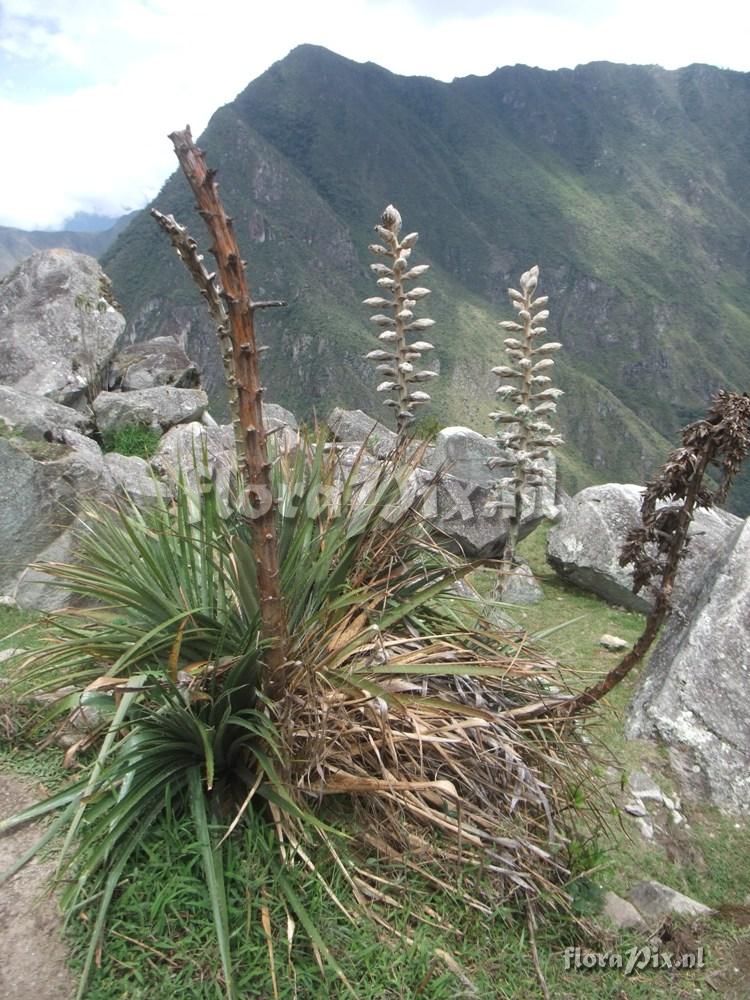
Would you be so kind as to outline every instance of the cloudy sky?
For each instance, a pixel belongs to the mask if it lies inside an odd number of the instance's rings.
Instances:
[[[113,214],[141,206],[156,193],[175,165],[166,133],[189,122],[197,136],[215,108],[233,99],[249,82],[300,42],[318,43],[359,62],[371,60],[397,73],[427,75],[444,80],[471,74],[484,75],[499,66],[521,63],[552,69],[598,60],[660,65],[672,69],[698,61],[742,71],[750,71],[750,4],[745,0],[707,3],[690,0],[371,0],[206,0],[0,0],[0,225],[52,229],[77,210]]]

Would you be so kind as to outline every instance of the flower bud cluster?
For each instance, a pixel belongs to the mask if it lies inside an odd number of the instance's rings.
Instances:
[[[555,363],[552,356],[563,346],[557,342],[541,342],[547,331],[544,325],[549,316],[546,296],[536,297],[539,274],[539,266],[534,266],[520,277],[520,291],[512,288],[508,292],[511,303],[517,313],[517,320],[500,322],[500,327],[510,335],[504,341],[507,363],[491,369],[502,381],[495,393],[510,409],[490,413],[498,428],[498,442],[508,456],[490,460],[491,467],[507,470],[508,475],[497,483],[499,489],[510,487],[518,497],[526,487],[541,487],[546,471],[544,462],[549,459],[551,450],[564,442],[548,421],[556,411],[558,398],[563,394],[561,389],[552,387],[551,373]]]
[[[382,260],[372,264],[380,294],[365,300],[363,304],[377,311],[370,318],[377,328],[381,347],[367,353],[366,358],[374,363],[379,380],[376,391],[390,394],[383,404],[396,410],[397,433],[402,434],[415,417],[415,410],[430,399],[430,394],[416,387],[438,376],[436,372],[420,368],[422,354],[432,350],[434,345],[424,340],[409,341],[409,336],[418,335],[434,325],[434,321],[426,317],[415,318],[414,309],[420,301],[430,294],[430,289],[421,286],[409,287],[428,270],[429,265],[409,266],[409,259],[418,238],[418,233],[410,233],[399,240],[402,223],[400,213],[389,204],[375,229],[383,242],[370,245],[369,250]]]

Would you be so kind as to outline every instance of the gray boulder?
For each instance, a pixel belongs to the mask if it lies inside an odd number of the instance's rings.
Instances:
[[[619,566],[619,555],[628,532],[639,524],[642,487],[631,484],[608,484],[584,489],[568,501],[557,524],[549,531],[547,559],[559,575],[568,582],[597,594],[612,603],[640,612],[648,612],[653,605],[653,591],[645,589],[636,594],[632,593],[632,569]],[[692,594],[702,588],[707,564],[716,552],[725,548],[740,522],[738,518],[719,510],[698,510],[690,531],[687,553],[678,573],[673,600],[676,608],[683,608],[689,603]]]
[[[0,438],[0,593],[15,597],[19,582],[29,564],[42,557],[66,532],[75,519],[84,500],[98,494],[103,474],[103,458],[95,442],[89,442],[90,447],[80,448],[68,444],[32,441],[21,438]],[[26,606],[37,606],[29,603],[33,598],[23,597]]]
[[[629,738],[656,738],[666,747],[672,770],[685,795],[697,802],[710,802],[728,813],[750,813],[750,713],[746,710],[750,683],[750,519],[735,530],[728,544],[718,549],[701,573],[701,586],[691,590],[686,603],[671,615],[640,679],[627,718],[626,733]]]
[[[188,357],[181,345],[172,337],[164,336],[134,344],[120,350],[110,366],[109,383],[109,390],[119,389],[125,391],[131,391],[163,386],[173,386],[179,388],[197,388],[200,384],[200,377],[197,367]]]
[[[467,427],[454,426],[441,429],[435,440],[434,449],[426,466],[433,471],[440,469],[456,479],[490,488],[502,476],[501,472],[491,470],[488,463],[490,459],[498,458],[501,454],[495,438],[485,436]]]
[[[513,500],[508,490],[497,491],[495,484],[502,474],[498,471],[492,471],[487,464],[489,459],[503,454],[494,438],[487,438],[468,428],[450,427],[442,430],[436,438],[434,449],[425,460],[435,482],[429,489],[424,510],[442,543],[451,550],[468,557],[485,558],[499,558],[502,554],[508,527],[508,514]],[[550,462],[544,486],[529,491],[524,500],[520,536],[525,537],[544,519],[557,517],[554,492],[554,463]]]
[[[105,495],[130,498],[140,510],[154,505],[158,498],[166,499],[171,497],[173,491],[170,483],[159,479],[150,464],[138,456],[126,456],[116,453],[109,453],[104,456],[104,471],[102,483],[102,490]]]
[[[70,606],[74,601],[72,593],[63,585],[35,565],[27,567],[20,575],[15,588],[15,600],[20,609],[49,612]],[[72,527],[65,530],[48,546],[35,557],[35,563],[41,565],[48,563],[69,563],[74,561],[76,547],[74,529]]]
[[[208,407],[208,399],[204,390],[175,388],[166,385],[128,392],[102,392],[94,399],[93,407],[97,425],[101,433],[111,432],[125,426],[142,426],[163,432],[174,426],[199,420]]]
[[[23,391],[10,386],[0,386],[0,433],[16,434],[34,440],[58,440],[63,430],[84,431],[91,428],[91,422],[85,413],[54,402],[46,397]]]
[[[641,915],[633,904],[611,891],[607,891],[604,896],[604,903],[602,914],[605,922],[617,930],[628,930],[645,931],[647,926]]]
[[[641,881],[634,886],[628,895],[628,899],[644,919],[653,924],[661,921],[669,915],[674,915],[689,918],[704,916],[710,916],[714,911],[703,904],[657,881]]]
[[[216,482],[219,495],[226,502],[236,486],[236,461],[232,425],[216,425],[208,426],[195,421],[174,427],[163,436],[151,461],[152,467],[158,474],[176,485],[182,477],[190,490],[200,491],[204,484],[212,480]]]
[[[91,257],[68,250],[56,249],[33,254],[0,282],[0,382],[25,392],[46,396],[60,404],[79,405],[91,398],[106,381],[105,372],[126,322],[113,302],[108,281],[97,261]]]
[[[280,405],[271,403],[263,403],[262,408],[267,433],[272,447],[284,452],[294,450],[298,443],[298,423],[294,414]]]
[[[360,444],[367,441],[367,451],[379,457],[385,457],[393,451],[397,442],[397,436],[393,431],[360,410],[346,410],[336,407],[328,417],[328,425],[336,441],[346,444]]]
[[[498,495],[494,485],[501,475],[487,467],[488,459],[501,455],[494,438],[486,438],[469,428],[449,427],[438,433],[434,447],[426,449],[421,460],[425,467],[418,470],[405,485],[403,502],[410,502],[420,493],[426,493],[423,510],[442,545],[466,557],[498,558],[502,553],[508,526],[508,494]],[[362,412],[335,409],[328,419],[337,441],[341,442],[340,456],[343,468],[350,468],[363,441],[367,440],[367,453],[380,459],[390,454],[396,444],[396,434]],[[554,500],[554,465],[550,465],[549,483],[542,488],[531,491],[525,502],[521,536],[526,535],[544,519],[558,515]]]
[[[502,597],[502,602],[510,605],[525,606],[536,604],[544,598],[544,592],[535,578],[531,569],[527,564],[521,563],[513,568],[503,590]]]

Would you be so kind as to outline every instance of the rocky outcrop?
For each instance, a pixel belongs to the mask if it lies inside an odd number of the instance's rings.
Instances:
[[[425,493],[422,510],[440,543],[452,551],[470,558],[496,558],[502,555],[508,524],[509,497],[502,494],[498,497],[495,487],[499,474],[488,467],[488,460],[501,454],[494,438],[487,438],[468,428],[450,426],[439,433],[433,447],[426,449],[421,460],[425,467],[417,470],[406,485],[403,502],[411,502],[416,494]],[[397,440],[394,433],[360,411],[334,410],[328,420],[339,445],[339,457],[344,474],[349,470],[365,442],[367,455],[359,473],[366,478],[374,473],[374,459],[390,454]],[[554,500],[554,466],[550,466],[549,485],[531,492],[525,503],[521,537],[529,533],[543,518],[557,516]]]
[[[287,452],[295,449],[298,443],[298,422],[293,413],[278,404],[268,403],[262,403],[264,420],[268,437],[271,443],[271,447],[283,452]]]
[[[94,442],[84,438],[86,445],[80,445],[76,432],[65,432],[71,443],[41,442],[20,438],[0,438],[0,538],[2,542],[2,555],[0,563],[0,593],[15,597],[22,606],[33,606],[21,582],[29,583],[28,575],[24,577],[28,565],[46,554],[65,535],[85,500],[95,495],[100,489],[104,466],[102,454]]]
[[[164,430],[182,422],[200,419],[206,414],[207,396],[199,389],[177,387],[198,382],[198,372],[175,341],[168,337],[121,352],[114,365],[113,382],[121,391],[100,392],[107,379],[107,368],[125,322],[110,298],[108,280],[94,260],[68,251],[48,251],[25,261],[0,287],[0,382],[0,445],[0,596],[23,607],[47,611],[69,605],[73,596],[35,564],[75,560],[79,517],[88,500],[129,496],[141,509],[153,505],[158,497],[171,498],[175,483],[167,476],[163,481],[145,459],[112,453],[105,456],[98,442],[111,431],[132,424]],[[282,434],[292,416],[282,411],[275,415]]]
[[[194,421],[174,427],[163,436],[151,461],[152,468],[163,478],[176,484],[182,475],[191,489],[198,490],[202,481],[214,480],[221,496],[226,502],[236,486],[236,473],[237,463],[232,425],[204,421]],[[295,448],[298,441],[296,417],[280,405],[263,403],[263,412],[271,448],[283,451]]]
[[[106,369],[125,327],[125,320],[112,301],[108,280],[95,259],[69,250],[50,250],[33,254],[0,282],[0,382],[23,391],[47,397],[61,404],[80,406],[95,395],[98,387],[106,383]]]
[[[163,436],[151,461],[152,468],[163,478],[173,484],[184,481],[191,490],[199,491],[202,484],[213,480],[217,486],[219,496],[226,502],[235,486],[236,461],[232,425],[207,425],[197,422],[191,422],[174,427]]]
[[[328,417],[328,425],[336,441],[346,444],[361,444],[367,441],[367,451],[379,457],[385,457],[393,451],[397,442],[397,437],[395,433],[384,425],[366,414],[360,410],[347,410],[336,407]]]
[[[102,493],[117,497],[126,497],[133,501],[140,510],[148,509],[160,498],[166,499],[173,495],[173,484],[159,479],[154,470],[145,459],[134,456],[126,456],[116,453],[109,453],[104,456],[104,468],[102,484]]]
[[[503,455],[494,438],[485,437],[468,428],[450,427],[441,431],[436,438],[434,449],[425,459],[428,469],[435,477],[436,486],[430,488],[424,510],[442,543],[452,550],[468,557],[499,558],[502,554],[508,527],[508,516],[513,501],[508,491],[497,492],[495,485],[501,474],[488,468],[488,459]],[[555,475],[554,464],[550,464],[545,486],[530,491],[524,501],[520,536],[524,537],[544,519],[557,517],[554,492]]]
[[[91,429],[92,425],[90,416],[83,412],[56,403],[46,397],[27,392],[8,386],[0,386],[0,433],[22,436],[37,441],[58,439],[62,431],[69,430],[84,432]]]
[[[165,386],[160,386],[128,392],[102,392],[94,399],[93,407],[98,429],[104,435],[125,426],[140,426],[163,432],[179,424],[200,420],[208,407],[208,398],[202,389],[184,389]]]
[[[110,367],[108,389],[113,390],[133,391],[162,386],[172,386],[178,388],[197,388],[201,382],[197,367],[188,357],[181,345],[172,337],[164,336],[131,345],[117,353]]]
[[[559,520],[549,533],[547,552],[548,560],[558,574],[568,582],[597,594],[609,602],[635,611],[646,612],[653,606],[653,592],[645,589],[636,595],[632,591],[632,570],[619,565],[619,555],[628,532],[640,523],[641,486],[629,484],[608,484],[584,489],[566,502]],[[716,552],[724,549],[741,520],[732,515],[718,510],[697,510],[690,533],[687,552],[677,577],[673,603],[678,609],[686,607],[695,591],[702,589],[707,564]]]
[[[442,429],[435,439],[434,449],[426,466],[434,471],[439,470],[461,481],[475,483],[485,488],[492,487],[502,474],[491,470],[488,463],[493,458],[498,458],[500,453],[496,439],[492,437],[486,437],[467,427],[455,426]]]
[[[703,570],[699,587],[693,587],[680,609],[671,615],[642,675],[629,710],[626,731],[629,738],[655,738],[666,747],[670,764],[684,794],[694,800],[712,803],[727,812],[750,813],[750,715],[746,710],[750,677],[750,520],[742,522]]]
[[[45,564],[74,562],[76,547],[75,531],[76,525],[74,524],[67,528],[44,549],[35,556],[35,562],[24,570],[19,576],[14,589],[14,601],[21,609],[48,612],[71,606],[74,602],[73,594],[42,569]]]

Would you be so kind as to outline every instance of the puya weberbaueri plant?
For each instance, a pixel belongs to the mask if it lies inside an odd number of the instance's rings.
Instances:
[[[503,555],[503,566],[495,593],[501,594],[513,567],[523,512],[524,499],[531,490],[543,487],[546,476],[550,474],[548,464],[552,450],[564,442],[549,422],[555,413],[562,390],[552,387],[553,354],[563,346],[557,342],[541,342],[547,331],[544,325],[549,316],[547,296],[535,297],[539,278],[539,267],[535,266],[521,275],[520,290],[507,289],[511,304],[518,313],[516,321],[502,321],[499,326],[510,335],[503,342],[508,362],[491,370],[503,380],[496,390],[497,397],[511,408],[490,414],[497,427],[497,439],[504,455],[489,460],[490,467],[505,470],[505,475],[497,482],[497,492],[500,496],[509,494],[509,521]]]
[[[366,358],[375,363],[375,370],[380,378],[376,391],[390,394],[383,404],[396,410],[396,426],[399,437],[404,437],[415,416],[416,409],[430,400],[430,395],[417,386],[436,377],[437,372],[421,369],[419,363],[424,353],[434,349],[428,341],[416,340],[409,344],[409,337],[420,334],[434,325],[434,320],[426,317],[415,318],[413,310],[431,291],[421,286],[408,287],[429,269],[429,264],[410,266],[409,259],[419,236],[415,231],[399,239],[402,223],[401,215],[394,206],[388,205],[375,229],[383,243],[371,244],[369,250],[381,259],[370,265],[376,276],[381,294],[364,300],[364,305],[380,311],[371,316],[371,321],[381,329],[378,336],[382,346],[367,353]]]

